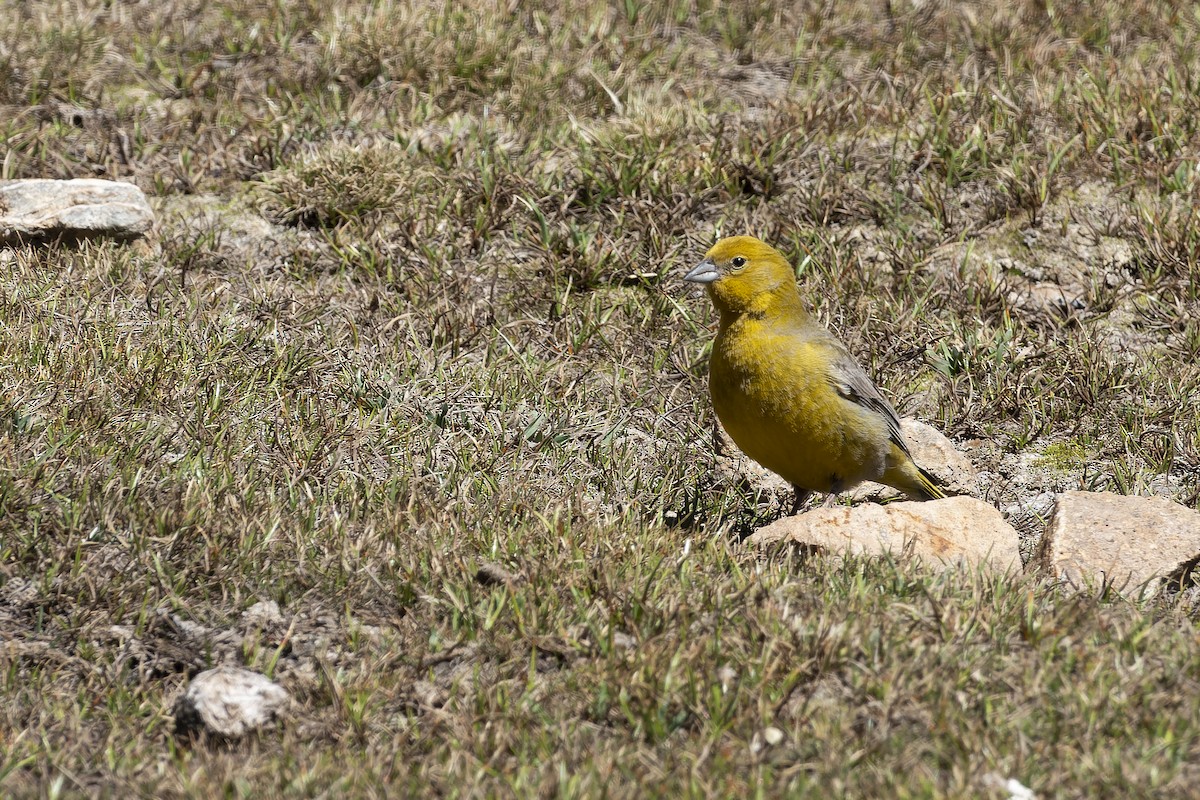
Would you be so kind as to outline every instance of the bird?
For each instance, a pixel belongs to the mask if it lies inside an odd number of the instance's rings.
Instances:
[[[915,462],[902,433],[897,414],[844,344],[806,310],[788,258],[768,244],[752,236],[722,237],[684,277],[686,281],[704,285],[720,317],[709,365],[709,388],[716,417],[742,452],[789,482],[796,491],[791,513],[798,513],[813,492],[828,493],[827,505],[839,494],[866,480],[886,484],[917,500],[941,499],[947,496],[934,477]]]

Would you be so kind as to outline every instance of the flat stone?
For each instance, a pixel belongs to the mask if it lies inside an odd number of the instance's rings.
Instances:
[[[263,675],[243,668],[223,666],[202,672],[196,676],[174,705],[175,729],[177,733],[186,734],[204,732],[230,738],[236,738],[269,725],[284,713],[290,702],[289,693]]]
[[[1154,595],[1170,582],[1178,583],[1200,559],[1200,513],[1162,497],[1125,496],[1107,492],[1068,491],[1060,494],[1036,558],[1038,564],[1052,576],[1078,588],[1107,584],[1126,596],[1143,599]]]
[[[56,180],[33,179],[0,182],[0,243],[12,243],[28,240],[42,241],[60,238],[72,240],[100,237],[131,239],[143,236],[153,226],[154,216],[143,192],[132,183],[92,179]]]
[[[835,554],[876,555],[887,553],[912,556],[935,565],[982,564],[999,571],[1017,571],[1022,567],[1017,533],[990,504],[968,496],[959,496],[942,500],[818,508],[779,520],[760,529],[750,537],[749,542],[760,545],[783,541],[792,541]]]

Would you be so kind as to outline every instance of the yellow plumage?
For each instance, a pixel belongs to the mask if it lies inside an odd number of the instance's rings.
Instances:
[[[867,479],[887,484],[918,500],[945,497],[930,475],[914,463],[900,430],[898,416],[843,344],[814,319],[803,306],[791,266],[778,251],[754,237],[740,236],[720,240],[686,279],[704,284],[721,317],[710,364],[710,391],[718,419],[743,452],[790,482],[797,489],[797,508],[811,491],[841,492]]]

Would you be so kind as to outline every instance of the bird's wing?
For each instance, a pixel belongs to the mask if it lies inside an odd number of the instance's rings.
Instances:
[[[829,379],[838,394],[848,400],[883,416],[887,424],[891,441],[905,453],[911,456],[901,431],[899,418],[894,408],[882,395],[866,373],[841,342],[831,338],[826,343],[833,352],[831,354]]]

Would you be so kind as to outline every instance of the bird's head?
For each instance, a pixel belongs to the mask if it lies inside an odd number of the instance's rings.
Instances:
[[[707,253],[704,259],[684,277],[686,281],[707,284],[710,296],[720,312],[735,314],[763,310],[782,295],[790,298],[796,294],[794,271],[785,257],[778,251],[759,239],[749,236],[734,236],[719,240]]]

